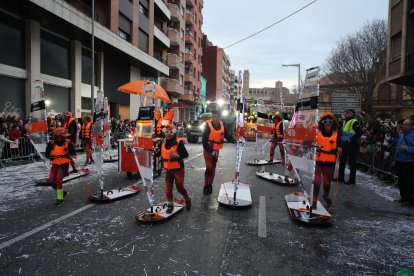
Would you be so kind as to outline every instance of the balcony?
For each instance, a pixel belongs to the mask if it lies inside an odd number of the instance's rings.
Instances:
[[[169,39],[160,28],[154,25],[154,36],[160,41],[168,48],[170,47],[170,41]]]
[[[180,20],[181,15],[180,14],[180,10],[179,6],[174,3],[168,3],[168,5],[171,15],[171,21],[175,22],[179,22]]]
[[[185,82],[188,83],[194,83],[194,78],[192,74],[187,74],[186,72],[184,79]]]
[[[193,45],[194,43],[194,34],[190,31],[187,32],[186,30],[185,39],[186,44],[188,44]]]
[[[180,36],[179,31],[173,28],[169,28],[168,31],[168,37],[170,41],[170,45],[173,46],[177,46],[181,44],[182,38]]]
[[[167,6],[165,0],[154,0],[155,5],[162,11],[165,16],[165,17],[169,19],[170,17],[170,11]]]
[[[184,93],[184,95],[182,95],[178,98],[180,101],[184,101],[189,103],[193,103],[195,99],[193,93],[192,94],[189,90],[185,90]]]
[[[175,54],[169,53],[167,55],[167,63],[171,70],[172,69],[177,69],[183,71],[184,67],[183,58]]]
[[[193,26],[194,24],[194,20],[195,22],[194,16],[191,10],[186,9],[185,14],[185,19],[186,25],[188,25]]]
[[[180,85],[178,80],[175,79],[165,78],[161,80],[161,85],[168,93],[174,95],[172,96],[177,96],[185,94],[184,93],[184,88]]]

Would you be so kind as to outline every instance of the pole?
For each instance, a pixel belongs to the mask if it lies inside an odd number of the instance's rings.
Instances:
[[[92,21],[91,28],[91,52],[92,50],[91,57],[92,62],[91,79],[91,112],[93,115],[95,111],[94,102],[94,91],[95,81],[94,62],[95,64],[94,55],[94,26],[95,4],[95,0],[92,0],[92,8],[91,23]]]
[[[298,95],[300,92],[300,62],[298,65]]]

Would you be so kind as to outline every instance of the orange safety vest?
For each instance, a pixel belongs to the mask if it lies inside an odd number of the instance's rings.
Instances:
[[[90,123],[84,124],[82,126],[81,131],[81,135],[82,139],[87,139],[91,138],[91,128],[92,122],[88,122]]]
[[[280,121],[274,124],[274,132],[276,136],[280,136],[281,135],[280,126],[283,122],[283,120]]]
[[[316,159],[317,161],[326,162],[330,162],[334,163],[336,162],[337,154],[337,133],[335,132],[329,137],[324,137],[320,131],[317,135],[316,144],[319,146],[316,150]]]
[[[75,121],[75,118],[71,117],[72,118],[68,118],[70,119],[64,123],[63,128],[66,128],[64,129],[68,130],[70,124],[74,121]]]
[[[210,129],[210,134],[208,140],[208,141],[210,145],[213,149],[215,151],[219,150],[223,148],[224,134],[224,126],[222,122],[220,120],[220,129],[218,130],[215,129],[212,124],[212,120],[208,120],[206,123]]]
[[[182,166],[181,165],[179,160],[171,160],[171,153],[173,152],[177,153],[178,145],[181,142],[185,143],[183,142],[185,141],[181,138],[178,138],[176,143],[169,149],[166,149],[165,145],[165,141],[162,145],[161,148],[161,157],[163,161],[163,165],[166,170],[177,169],[178,169]]]
[[[51,164],[60,165],[65,164],[69,164],[71,161],[72,160],[68,157],[64,157],[67,156],[68,156],[69,152],[68,151],[68,146],[69,142],[68,141],[64,141],[66,142],[61,146],[60,146],[53,142],[53,147],[51,151],[51,155],[52,161],[51,159]]]

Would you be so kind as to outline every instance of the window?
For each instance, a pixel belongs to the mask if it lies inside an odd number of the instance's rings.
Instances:
[[[49,110],[52,111],[56,113],[62,113],[66,111],[70,110],[70,89],[56,86],[50,85],[45,84],[44,87],[46,97],[45,98],[50,102],[49,106]]]
[[[402,39],[401,32],[397,33],[399,34],[394,35],[391,39],[391,59],[395,59],[401,56],[401,41]]]
[[[41,73],[47,74],[61,78],[70,79],[70,42],[61,38],[44,31],[41,31]]]
[[[82,74],[81,78],[81,82],[87,84],[91,84],[92,66],[92,64],[91,51],[88,50],[84,48],[82,50],[82,70],[81,74]],[[94,61],[95,65],[94,69],[95,79],[95,85],[97,85],[97,64],[98,60],[96,52],[95,54]]]
[[[122,14],[120,12],[119,17],[119,24],[118,35],[122,38],[128,41],[130,41],[131,31],[131,26],[132,22],[126,17]]]
[[[25,67],[25,61],[24,38],[24,23],[14,18],[8,16],[4,14],[0,13],[0,63],[6,64],[12,66],[23,68]]]
[[[139,3],[139,12],[147,17],[148,17],[148,0],[140,0]]]
[[[149,37],[145,32],[140,29],[139,30],[139,39],[138,44],[139,49],[140,49],[145,52],[148,53],[148,43]]]
[[[23,79],[12,78],[0,76],[0,91],[2,91],[0,94],[0,104],[1,110],[4,114],[13,116],[17,114],[24,118],[25,102],[25,80]]]

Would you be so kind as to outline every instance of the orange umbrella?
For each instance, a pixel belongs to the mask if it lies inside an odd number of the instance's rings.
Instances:
[[[125,84],[117,88],[119,91],[133,94],[142,95],[146,83],[151,83],[150,81],[142,80],[137,80]],[[166,91],[160,86],[156,84],[154,84],[155,88],[155,98],[157,98],[167,103],[171,103],[171,101]],[[150,92],[148,92],[143,96],[150,97],[154,94]]]

